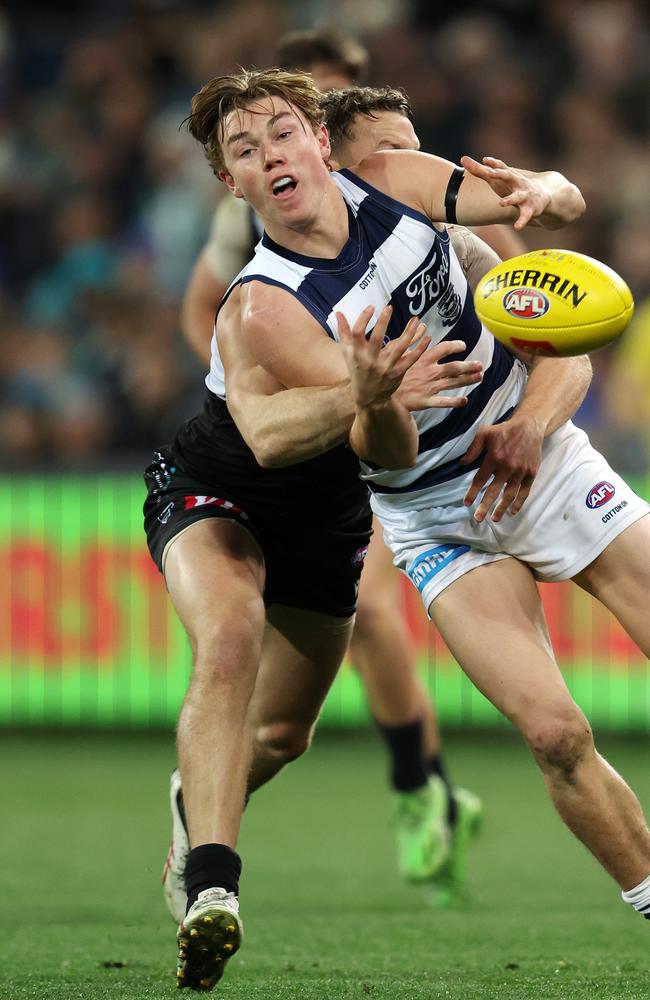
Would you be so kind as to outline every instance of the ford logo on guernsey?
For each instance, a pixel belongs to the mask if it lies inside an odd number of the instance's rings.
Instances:
[[[518,318],[529,319],[536,319],[546,314],[550,306],[549,301],[544,294],[534,288],[515,288],[507,292],[503,299],[503,305],[506,312]]]
[[[610,501],[615,496],[615,489],[613,485],[606,481],[601,481],[591,488],[588,493],[586,499],[586,506],[591,509],[595,509],[599,508]]]

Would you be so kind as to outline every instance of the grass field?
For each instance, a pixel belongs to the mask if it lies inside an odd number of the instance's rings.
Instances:
[[[650,925],[619,901],[616,888],[556,819],[528,755],[514,738],[504,732],[482,737],[452,737],[446,744],[454,778],[484,796],[486,825],[470,861],[473,902],[467,909],[441,913],[430,908],[422,892],[404,886],[395,874],[382,751],[374,737],[326,734],[319,738],[311,752],[252,800],[245,818],[241,848],[245,863],[241,899],[247,939],[213,995],[234,1000],[311,1000],[454,998],[617,998],[647,998],[650,994]],[[106,997],[134,1000],[183,996],[174,989],[174,928],[162,901],[159,879],[168,839],[167,779],[174,755],[171,735],[6,735],[0,740],[1,782],[5,802],[0,837],[1,867],[0,998],[4,1000],[101,1000]],[[650,810],[650,773],[647,743],[601,740],[610,760],[626,775]]]

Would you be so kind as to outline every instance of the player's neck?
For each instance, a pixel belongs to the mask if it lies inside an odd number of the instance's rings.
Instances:
[[[335,259],[340,253],[349,237],[348,214],[346,204],[339,190],[334,183],[329,183],[315,206],[311,217],[298,227],[288,227],[270,220],[265,223],[265,229],[271,239],[280,246],[294,253],[310,257],[325,259]]]

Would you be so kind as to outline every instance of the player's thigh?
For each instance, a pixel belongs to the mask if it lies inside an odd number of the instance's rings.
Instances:
[[[262,595],[264,584],[264,564],[262,554],[257,543],[249,532],[234,520],[213,517],[199,520],[189,525],[170,541],[165,549],[164,564],[165,580],[173,605],[187,632],[194,649],[204,640],[208,642],[224,623],[243,622],[258,629],[261,637],[264,624],[264,608]]]
[[[603,603],[615,615],[646,655],[650,657],[650,516],[646,515],[619,534],[595,560],[573,578],[576,583]]]
[[[453,654],[465,672],[486,697],[531,739],[543,720],[567,718],[577,711],[554,658],[540,596],[531,571],[522,563],[514,559],[504,559],[475,568],[454,581],[433,602],[428,611]]]
[[[401,611],[402,603],[401,574],[394,565],[392,553],[383,540],[381,525],[375,520],[373,524],[374,533],[371,538],[361,575],[358,598],[358,610],[362,610],[365,605],[391,607],[394,613],[397,608]]]
[[[274,604],[268,608],[261,661],[251,706],[251,721],[256,728],[284,724],[308,728],[314,723],[345,654],[349,640],[353,619],[334,616],[313,611]]]

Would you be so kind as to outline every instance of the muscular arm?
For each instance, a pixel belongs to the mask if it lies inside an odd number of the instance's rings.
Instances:
[[[560,359],[536,356],[531,363],[527,385],[515,415],[520,420],[526,420],[536,425],[543,438],[550,435],[574,415],[584,399],[592,379],[592,366],[588,355]]]
[[[471,226],[509,223],[520,230],[533,219],[546,228],[559,228],[579,218],[586,208],[580,190],[560,174],[552,171],[537,173],[508,167],[501,161],[486,156],[484,164],[465,156],[460,159],[466,173],[458,193],[456,207],[457,218],[462,225]],[[433,221],[442,223],[446,221],[445,196],[455,165],[437,156],[409,150],[395,150],[375,153],[364,160],[354,171],[369,182],[391,196],[418,209]]]
[[[354,409],[347,370],[338,347],[304,308],[285,292],[254,282],[234,291],[219,314],[218,327],[219,348],[224,366],[228,407],[243,437],[262,467],[279,467],[289,465],[314,457],[347,440],[354,417]]]
[[[285,466],[311,458],[347,440],[356,412],[343,351],[291,295],[274,287],[254,282],[234,291],[218,315],[218,339],[225,372],[228,406],[241,434],[263,467]],[[417,347],[401,367],[408,372],[399,389],[399,421],[410,424],[409,411],[430,406],[457,407],[466,404],[466,397],[441,393],[480,381],[481,373],[478,363],[456,361],[441,363],[445,357],[465,348],[459,341],[447,341],[422,353]],[[393,341],[386,357],[395,361],[400,355],[399,341]],[[396,463],[403,465],[401,450]],[[384,451],[382,457],[392,460]]]

